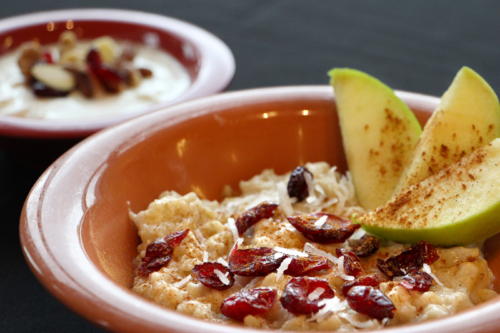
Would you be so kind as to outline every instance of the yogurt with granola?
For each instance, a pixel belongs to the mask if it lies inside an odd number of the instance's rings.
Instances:
[[[380,240],[363,232],[350,222],[349,216],[365,213],[358,205],[349,173],[342,175],[325,162],[309,163],[284,175],[277,175],[271,170],[267,170],[247,181],[240,181],[241,196],[227,198],[220,202],[199,199],[194,193],[183,195],[170,191],[165,192],[142,212],[129,214],[137,227],[142,242],[138,248],[137,271],[132,290],[138,294],[169,309],[217,323],[240,324],[256,328],[282,330],[352,331],[362,329],[375,329],[425,321],[453,314],[486,301],[498,295],[492,288],[493,275],[482,255],[479,244],[466,247],[436,248],[425,242],[412,246]]]
[[[153,46],[146,46],[123,42],[118,42],[107,36],[101,37],[91,41],[79,41],[73,32],[67,31],[60,35],[59,44],[42,46],[35,42],[26,43],[17,50],[0,57],[0,115],[52,120],[77,119],[87,120],[117,115],[124,115],[177,98],[189,88],[191,81],[189,74],[179,61],[169,54]]]

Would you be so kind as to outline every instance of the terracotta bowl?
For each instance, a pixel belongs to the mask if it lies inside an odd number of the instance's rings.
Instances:
[[[187,69],[192,81],[190,87],[180,96],[173,100],[143,108],[124,116],[114,116],[93,120],[68,120],[54,121],[6,116],[0,116],[0,148],[8,152],[16,158],[30,165],[43,165],[47,166],[65,151],[83,138],[104,128],[150,111],[180,102],[213,94],[226,88],[234,75],[235,63],[231,51],[222,41],[210,33],[196,26],[173,18],[147,13],[113,9],[79,9],[44,12],[19,16],[0,20],[0,56],[17,48],[24,42],[36,39],[42,44],[56,43],[61,32],[69,29],[75,32],[80,39],[92,39],[100,36],[107,35],[119,40],[127,40],[143,44],[148,36],[155,36],[158,42],[158,47],[173,55]]]
[[[20,232],[24,254],[34,274],[55,297],[85,318],[109,330],[119,332],[249,332],[254,330],[209,323],[165,309],[130,292],[134,271],[134,260],[139,240],[135,226],[128,218],[128,201],[133,212],[143,210],[167,188],[184,194],[194,190],[201,198],[220,199],[223,185],[237,186],[239,180],[247,179],[267,168],[274,168],[279,174],[310,161],[326,161],[342,170],[346,168],[332,89],[327,86],[299,86],[250,90],[222,94],[176,105],[143,116],[103,131],[85,140],[58,159],[39,179],[26,201],[21,218]],[[484,304],[450,317],[421,324],[405,326],[405,332],[492,332],[500,330],[500,297]],[[423,125],[439,102],[439,98],[406,92],[396,92],[416,114]],[[488,248],[488,259],[495,274],[500,276],[497,241]],[[400,331],[401,327],[386,331]]]

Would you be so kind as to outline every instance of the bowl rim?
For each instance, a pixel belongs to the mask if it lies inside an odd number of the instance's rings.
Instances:
[[[131,137],[155,123],[159,126],[167,126],[209,113],[217,109],[254,103],[258,104],[268,101],[283,101],[297,99],[335,99],[331,86],[316,86],[294,86],[252,89],[225,93],[175,105],[114,126],[87,138],[62,156],[41,176],[32,189],[25,202],[20,220],[20,234],[23,253],[33,273],[54,296],[80,315],[106,329],[119,332],[132,332],[138,328],[158,332],[191,332],[198,331],[218,333],[235,332],[263,332],[255,329],[211,323],[163,308],[117,285],[95,267],[87,257],[79,238],[84,208],[92,205],[92,187],[105,166],[108,151],[127,149],[121,145],[122,138]],[[459,314],[427,322],[385,329],[385,332],[400,332],[403,327],[405,332],[411,333],[436,331],[446,333],[456,332],[458,327],[461,332],[476,332],[480,330],[492,330],[499,322],[492,320],[500,310],[500,301],[496,299],[464,311]],[[69,180],[75,185],[74,196],[62,199],[68,202],[57,215],[69,214],[73,216],[62,229],[44,222],[43,217],[53,201],[59,187]],[[410,108],[433,109],[439,104],[440,98],[427,95],[400,91],[395,92]],[[46,237],[54,237],[53,232],[65,238],[63,250],[48,243]],[[76,175],[70,172],[79,166],[89,154],[95,156],[90,163],[86,160],[86,168]],[[73,302],[75,298],[80,299],[78,303]]]
[[[11,137],[40,138],[46,139],[59,138],[79,138],[87,136],[109,126],[158,109],[181,102],[206,96],[222,91],[228,86],[234,76],[236,64],[233,54],[227,45],[218,37],[204,29],[193,24],[172,17],[140,11],[108,8],[87,8],[83,9],[65,9],[32,13],[5,18],[0,20],[0,33],[5,33],[24,27],[51,22],[58,22],[70,19],[74,21],[99,21],[122,22],[141,25],[163,30],[193,45],[200,55],[200,67],[198,76],[183,94],[172,100],[154,105],[126,115],[118,115],[99,119],[79,120],[49,120],[15,117],[4,115],[0,117],[0,135]]]

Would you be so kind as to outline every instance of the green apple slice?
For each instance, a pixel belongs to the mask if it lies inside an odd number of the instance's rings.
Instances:
[[[378,80],[358,70],[337,68],[330,71],[331,83],[334,89],[341,129],[343,143],[349,169],[352,175],[358,201],[366,209],[373,209],[387,202],[394,191],[404,169],[409,164],[413,149],[421,133],[421,127],[413,113],[394,93],[390,88]]]
[[[481,241],[500,232],[500,139],[496,139],[484,147],[477,149],[470,155],[451,165],[421,182],[406,189],[392,198],[388,203],[367,214],[353,218],[368,232],[380,237],[403,243],[417,243],[423,239],[435,245],[448,246],[465,245]]]
[[[466,156],[476,149],[482,147],[494,139],[500,137],[500,105],[496,94],[484,79],[468,67],[463,67],[457,74],[449,89],[444,94],[435,112],[427,123],[413,154],[411,163],[404,172],[394,193],[398,193],[404,188],[418,183],[436,172]]]

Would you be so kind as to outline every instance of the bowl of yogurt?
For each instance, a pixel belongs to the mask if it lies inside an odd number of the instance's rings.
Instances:
[[[169,105],[219,92],[226,88],[234,75],[235,67],[234,57],[226,44],[210,33],[193,25],[176,19],[149,13],[112,9],[79,9],[43,12],[25,15],[0,20],[0,71],[2,78],[0,85],[0,148],[19,160],[33,164],[46,165],[81,139],[106,127]],[[97,53],[99,65],[93,60],[91,52]]]

